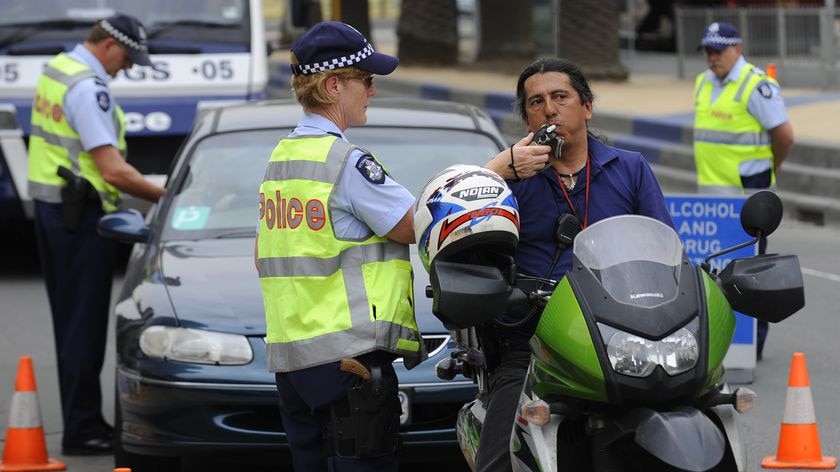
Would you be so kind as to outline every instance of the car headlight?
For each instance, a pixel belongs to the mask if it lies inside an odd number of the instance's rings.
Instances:
[[[699,357],[699,349],[697,341],[693,333],[685,327],[681,328],[672,334],[658,341],[651,340],[606,326],[598,323],[607,345],[607,354],[613,369],[618,373],[638,377],[645,377],[651,374],[659,364],[667,374],[673,376],[691,369],[696,365]],[[697,323],[696,319],[690,324]]]
[[[157,325],[144,330],[140,337],[140,348],[149,357],[183,362],[204,364],[235,365],[248,364],[253,358],[253,353],[246,336],[187,328]]]

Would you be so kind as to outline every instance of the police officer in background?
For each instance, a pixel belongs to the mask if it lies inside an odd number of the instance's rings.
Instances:
[[[366,124],[368,103],[376,93],[373,74],[388,75],[398,66],[398,58],[375,52],[366,38],[351,26],[338,22],[321,22],[312,27],[291,47],[292,88],[304,111],[295,129],[277,145],[270,158],[260,192],[260,217],[255,253],[265,307],[268,369],[275,372],[282,420],[296,471],[381,471],[398,469],[397,438],[401,410],[398,398],[398,380],[391,362],[402,356],[408,369],[418,364],[426,355],[414,316],[414,300],[408,244],[413,243],[413,195],[393,179],[370,152],[350,144],[343,133],[350,127]]]
[[[32,111],[28,177],[29,193],[34,201],[36,236],[53,319],[64,427],[62,442],[62,454],[109,454],[112,450],[112,427],[105,422],[101,410],[101,390],[99,377],[103,363],[115,256],[115,242],[99,236],[96,230],[97,221],[104,214],[117,208],[121,191],[151,201],[157,201],[166,191],[161,187],[147,182],[139,172],[125,161],[125,116],[109,92],[108,83],[121,70],[131,68],[133,64],[150,65],[143,25],[134,17],[117,14],[95,23],[82,44],[78,44],[71,52],[59,54],[48,63],[39,79]]]
[[[753,189],[776,188],[776,176],[794,144],[793,129],[788,119],[779,84],[762,70],[747,61],[742,54],[742,38],[734,26],[724,22],[716,22],[708,26],[699,46],[704,50],[709,67],[696,77],[694,90],[695,110],[694,135],[694,151],[699,193],[727,195],[748,193]],[[757,359],[761,359],[769,323],[759,320],[757,332]],[[759,254],[765,254],[767,239],[762,238],[759,244]]]

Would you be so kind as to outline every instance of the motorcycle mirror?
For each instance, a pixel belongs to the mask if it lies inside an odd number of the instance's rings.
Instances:
[[[750,236],[757,237],[761,236],[766,237],[777,229],[782,219],[783,213],[783,208],[782,203],[779,197],[771,191],[764,190],[753,194],[747,199],[742,208],[740,220],[743,228]]]
[[[743,230],[755,239],[708,255],[700,266],[708,273],[710,269],[709,261],[714,258],[757,243],[760,237],[765,237],[777,230],[783,215],[783,209],[781,201],[775,193],[763,190],[749,196],[742,207],[740,219]]]

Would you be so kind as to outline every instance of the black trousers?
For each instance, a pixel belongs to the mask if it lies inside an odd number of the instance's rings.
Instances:
[[[111,428],[103,419],[100,375],[104,359],[115,259],[116,242],[99,236],[96,231],[96,225],[103,212],[100,206],[93,202],[87,206],[80,228],[75,232],[69,232],[62,226],[61,205],[36,201],[34,206],[36,237],[51,310],[57,359],[63,422],[63,445],[67,446],[110,434]]]
[[[530,362],[530,349],[528,343],[502,343],[499,364],[492,372],[489,378],[489,394],[485,403],[486,413],[481,432],[478,450],[476,454],[476,472],[494,472],[511,471],[510,442],[517,406]]]
[[[398,471],[398,455],[394,454],[378,458],[364,459],[343,458],[326,454],[327,443],[334,440],[332,425],[326,416],[327,410],[331,404],[343,399],[355,384],[357,375],[339,370],[338,361],[302,370],[275,374],[280,400],[280,413],[289,446],[291,450],[294,470],[298,472],[359,472]],[[396,398],[398,390],[398,379],[392,364],[394,355],[382,352],[373,352],[356,358],[368,367],[380,366],[383,378],[392,395]],[[399,429],[399,411],[394,418],[394,429]]]

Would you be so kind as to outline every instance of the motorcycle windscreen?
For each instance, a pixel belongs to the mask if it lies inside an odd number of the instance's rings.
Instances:
[[[657,220],[640,215],[622,215],[602,220],[588,227],[576,236],[574,244],[574,253],[577,259],[594,274],[613,299],[620,302],[645,307],[655,306],[672,299],[677,295],[680,272],[683,262],[683,252],[681,240],[672,228]]]

